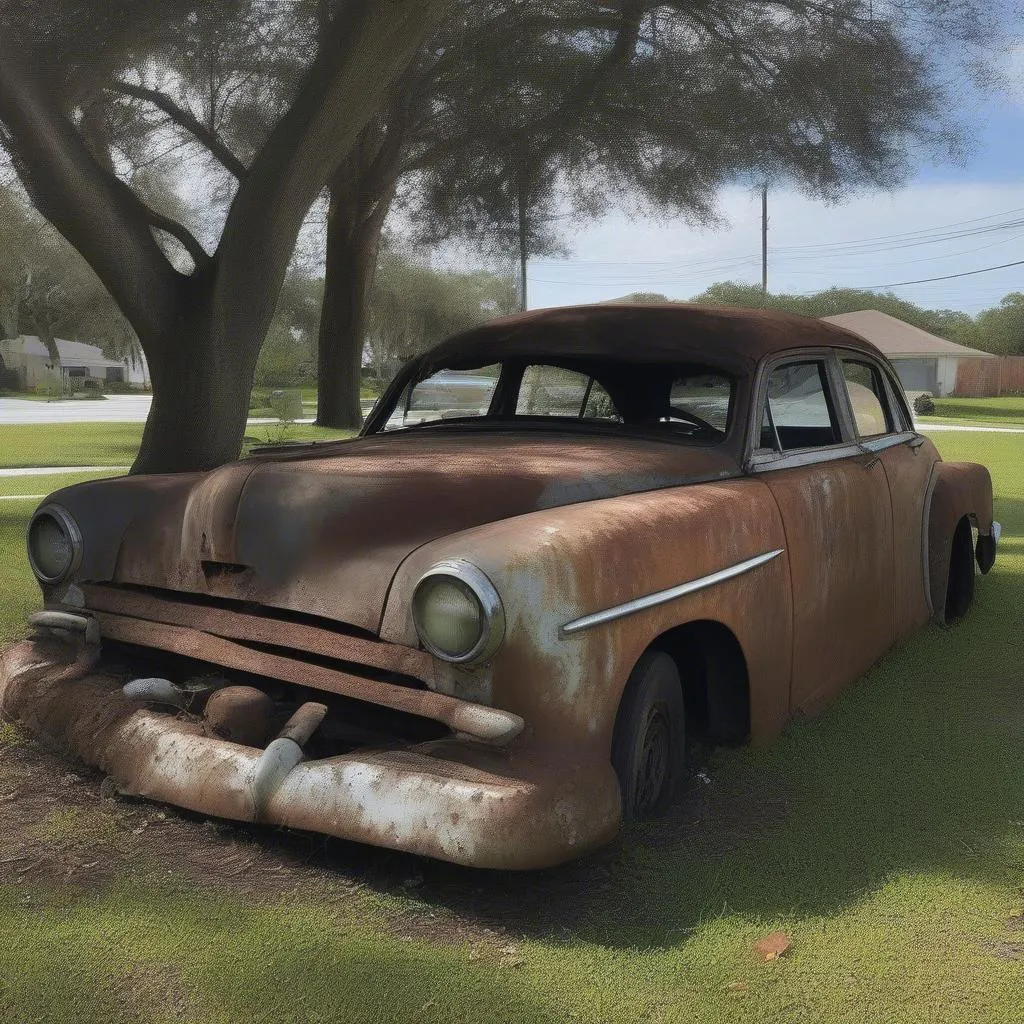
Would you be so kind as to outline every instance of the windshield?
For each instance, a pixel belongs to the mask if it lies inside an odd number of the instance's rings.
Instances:
[[[735,388],[733,377],[707,366],[628,363],[617,359],[574,364],[519,360],[468,368],[441,368],[407,384],[389,403],[378,421],[380,431],[410,429],[438,424],[467,424],[478,428],[487,426],[550,427],[554,425],[653,430],[699,441],[722,441],[731,423]]]

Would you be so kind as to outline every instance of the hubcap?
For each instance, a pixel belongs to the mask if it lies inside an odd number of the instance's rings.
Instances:
[[[668,720],[663,708],[657,707],[652,712],[647,724],[637,770],[636,787],[636,812],[641,818],[655,809],[660,801],[669,773],[670,747],[670,732]]]

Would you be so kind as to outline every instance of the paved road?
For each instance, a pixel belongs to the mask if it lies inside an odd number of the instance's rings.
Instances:
[[[32,401],[22,399],[0,398],[0,425],[94,422],[145,422],[148,416],[152,399],[151,395],[112,395],[103,400],[70,400],[50,402]],[[275,418],[249,419],[250,424],[277,423]],[[363,401],[364,415],[372,405],[372,401]],[[295,421],[301,423],[313,423],[312,417]]]
[[[90,422],[146,422],[152,399],[150,395],[116,395],[103,400],[74,400],[46,402],[6,398],[0,399],[0,425]]]

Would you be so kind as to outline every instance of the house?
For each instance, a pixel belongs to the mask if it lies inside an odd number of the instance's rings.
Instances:
[[[148,370],[144,360],[133,365],[129,360],[119,361],[107,358],[98,346],[55,338],[61,365],[54,367],[46,347],[38,337],[22,335],[17,338],[0,341],[0,369],[16,374],[20,387],[27,390],[53,388],[63,391],[81,389],[92,384],[127,383],[141,387],[148,383]]]
[[[821,319],[851,331],[876,345],[891,360],[906,392],[928,392],[935,396],[951,395],[956,388],[958,363],[962,359],[995,358],[990,354],[951,342],[882,312],[870,309],[825,317]]]

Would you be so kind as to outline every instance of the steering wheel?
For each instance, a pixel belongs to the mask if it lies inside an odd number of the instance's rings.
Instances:
[[[667,415],[687,422],[695,426],[700,430],[712,433],[717,435],[723,432],[692,412],[669,405],[667,408]]]

